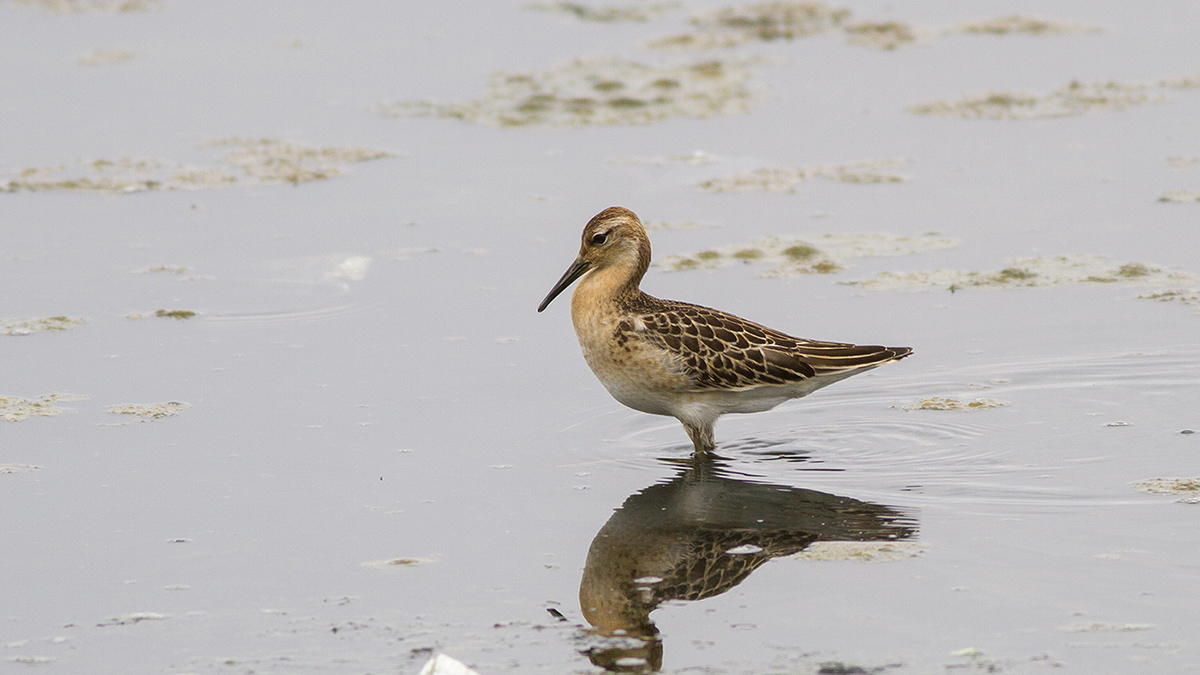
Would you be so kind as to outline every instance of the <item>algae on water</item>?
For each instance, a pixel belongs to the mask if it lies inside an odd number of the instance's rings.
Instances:
[[[1076,33],[1095,33],[1103,31],[1100,27],[1094,25],[1074,22],[1064,22],[1038,17],[1029,17],[1018,15],[1008,15],[989,20],[973,21],[960,24],[953,30],[960,33],[1001,35],[1019,33],[1034,35],[1050,35]]]
[[[1139,262],[1118,263],[1105,256],[1072,254],[1074,255],[1042,256],[1012,260],[999,270],[987,272],[948,270],[893,272],[881,272],[868,279],[846,282],[869,290],[930,289],[938,288],[953,291],[971,288],[996,288],[1037,287],[1067,284],[1088,283],[1152,285],[1169,285],[1200,282],[1200,276],[1187,272]]]
[[[905,411],[926,410],[949,411],[962,411],[985,410],[1005,406],[1006,402],[994,399],[984,398],[978,398],[970,400],[958,399],[947,397],[929,397],[904,407]]]
[[[85,319],[76,317],[54,316],[55,317],[27,318],[0,320],[0,335],[22,336],[37,332],[60,331],[66,330],[74,326],[85,323]]]
[[[167,402],[165,403],[135,404],[125,404],[110,406],[107,411],[113,414],[137,416],[146,421],[171,417],[177,415],[190,406],[185,403],[177,402]]]
[[[1087,82],[1073,81],[1048,94],[1004,91],[998,91],[966,96],[956,101],[941,100],[917,104],[909,107],[908,111],[915,114],[972,119],[1014,120],[1058,117],[1117,111],[1144,104],[1164,101],[1167,97],[1160,89],[1168,85],[1127,84],[1116,82]]]
[[[698,188],[711,192],[754,193],[796,193],[803,182],[817,178],[836,181],[862,184],[900,182],[907,180],[909,176],[893,171],[906,163],[904,159],[886,159],[882,160],[867,160],[831,165],[812,165],[793,168],[763,168],[748,172],[698,182]]]
[[[901,46],[916,43],[920,41],[930,41],[932,37],[931,31],[922,31],[904,23],[892,21],[886,22],[863,22],[845,26],[845,31],[848,43],[883,50],[894,50]]]
[[[63,393],[51,393],[32,399],[27,399],[16,397],[0,396],[0,420],[15,422],[38,416],[57,416],[70,409],[59,407],[59,402],[86,400],[90,397]]]
[[[1193,493],[1200,494],[1200,477],[1195,478],[1157,478],[1140,481],[1135,485],[1141,490],[1152,493],[1171,494],[1184,494]]]
[[[35,465],[13,464],[0,464],[0,475],[31,472],[39,470],[42,468]]]
[[[583,21],[601,23],[646,22],[659,18],[669,12],[679,8],[682,5],[678,2],[639,3],[622,5],[600,5],[584,3],[559,1],[560,2],[537,2],[526,5],[526,9],[566,14]]]
[[[1155,300],[1161,302],[1174,302],[1183,305],[1200,307],[1200,290],[1177,288],[1148,293],[1140,294],[1136,297],[1140,299],[1144,299]]]
[[[1192,191],[1179,190],[1177,191],[1169,191],[1162,194],[1157,200],[1161,202],[1182,203],[1200,203],[1200,190]]]
[[[915,26],[898,20],[849,22],[852,13],[849,9],[832,7],[818,2],[792,2],[763,2],[735,7],[727,7],[694,15],[691,19],[693,31],[652,40],[646,46],[655,49],[728,49],[756,41],[765,42],[802,38],[840,29],[846,34],[848,43],[883,50],[894,50],[902,46],[931,42],[947,36],[977,34],[1004,35],[1020,33],[1034,36],[1100,32],[1101,28],[1092,25],[1016,15],[973,21],[945,27],[929,26]]]
[[[842,234],[826,234],[800,235],[763,238],[749,244],[735,244],[688,254],[664,256],[658,263],[670,272],[697,269],[713,269],[738,264],[768,264],[774,266],[760,274],[766,277],[786,277],[810,274],[826,274],[842,270],[844,261],[861,257],[897,256],[951,248],[959,244],[959,240],[938,235],[901,236],[884,233]]]
[[[589,125],[631,125],[650,124],[677,117],[698,118],[746,113],[761,96],[760,87],[754,83],[751,66],[764,64],[760,59],[717,59],[681,64],[646,64],[612,56],[576,59],[542,71],[523,73],[501,71],[490,75],[487,93],[478,98],[456,103],[436,103],[425,101],[405,101],[379,106],[384,115],[400,118],[428,116],[456,119],[494,127],[541,126],[552,127],[575,127]]]
[[[335,146],[315,148],[277,139],[232,137],[201,144],[202,149],[215,148],[224,150],[220,165],[190,165],[153,158],[124,157],[113,160],[81,160],[68,165],[34,167],[21,170],[6,181],[0,180],[0,192],[31,192],[56,191],[122,193],[186,189],[191,190],[243,185],[257,185],[286,183],[297,184],[330,178],[343,174],[350,163],[395,156],[383,150]]]
[[[832,8],[820,2],[776,2],[755,3],[738,7],[727,7],[694,15],[690,21],[695,31],[663,38],[650,42],[647,47],[662,49],[707,49],[732,47],[754,41],[788,40],[819,34],[835,28],[849,18],[850,10],[840,8]]]

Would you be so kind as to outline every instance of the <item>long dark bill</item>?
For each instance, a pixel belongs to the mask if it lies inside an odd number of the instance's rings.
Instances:
[[[540,313],[563,291],[572,283],[590,269],[591,263],[578,257],[574,263],[570,266],[541,303],[537,310]]]

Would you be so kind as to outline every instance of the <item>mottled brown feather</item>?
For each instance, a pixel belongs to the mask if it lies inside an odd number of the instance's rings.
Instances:
[[[911,353],[912,349],[818,341],[797,338],[718,310],[688,303],[658,299],[639,291],[622,298],[622,311],[639,319],[644,331],[625,320],[619,324],[614,336],[618,343],[643,340],[677,355],[696,390],[731,390],[799,382],[816,376],[874,366],[903,358]]]

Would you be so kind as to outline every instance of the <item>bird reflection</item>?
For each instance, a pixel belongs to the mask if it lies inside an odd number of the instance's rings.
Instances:
[[[724,593],[745,580],[750,573],[774,557],[796,554],[816,541],[882,541],[907,539],[916,533],[916,522],[893,508],[806,489],[753,481],[736,475],[720,458],[703,456],[682,462],[683,468],[668,482],[653,485],[630,496],[598,532],[589,549],[580,588],[582,615],[604,639],[584,651],[593,663],[613,672],[651,672],[661,669],[663,645],[650,613],[666,600],[696,601]]]

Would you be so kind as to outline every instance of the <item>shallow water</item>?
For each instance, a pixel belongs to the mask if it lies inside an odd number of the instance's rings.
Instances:
[[[953,35],[888,51],[852,44],[842,30],[707,51],[661,51],[646,43],[696,29],[687,17],[722,5],[657,6],[647,23],[596,23],[514,2],[455,5],[194,2],[166,0],[140,12],[45,12],[32,3],[0,2],[2,186],[41,166],[93,178],[134,157],[173,167],[212,167],[222,159],[204,144],[230,138],[283,140],[305,148],[366,148],[395,156],[337,165],[338,176],[295,182],[258,164],[226,188],[152,189],[130,172],[114,190],[1,192],[0,412],[24,411],[0,427],[0,670],[75,673],[416,672],[433,652],[445,652],[486,673],[590,672],[619,646],[672,672],[1188,672],[1200,668],[1197,495],[1144,492],[1139,480],[1200,477],[1200,320],[1199,305],[1137,297],[1176,289],[1182,300],[1199,296],[1200,204],[1158,201],[1165,193],[1200,189],[1200,90],[1160,86],[1163,79],[1200,75],[1193,4],[1102,6],[1082,2],[891,5],[855,2],[851,19],[941,28],[1017,14],[1101,27],[1101,33]],[[960,242],[899,255],[842,256],[834,273],[771,274],[774,261],[649,271],[647,292],[715,306],[804,337],[915,346],[915,356],[762,414],[726,417],[716,426],[721,464],[695,468],[679,423],[627,410],[612,400],[582,363],[562,297],[540,316],[533,309],[574,256],[583,222],[613,203],[635,209],[648,223],[659,260],[778,240],[884,235]],[[490,72],[537,73],[595,54],[652,64],[742,59],[755,94],[748,113],[609,126],[499,128],[452,118],[385,116],[399,100],[451,104],[485,99]],[[588,632],[578,596],[590,556],[613,531],[632,532],[628,554],[708,549],[719,567],[755,557],[750,574],[702,600],[658,598],[641,641]],[[911,105],[1007,90],[1046,95],[1073,81],[1142,84],[1169,99],[1075,117],[974,120],[913,114]],[[1026,258],[1095,254],[1179,275],[963,286],[870,283],[878,274],[997,273]],[[903,158],[903,181],[796,180],[790,192],[707,192],[701,184],[765,169],[846,166]],[[974,410],[920,410],[930,398],[1003,403]],[[643,588],[662,556],[635,565]],[[863,514],[891,523],[882,544]],[[132,55],[93,65],[97,49]],[[655,522],[654,499],[679,508]],[[729,503],[757,518],[732,518]]]

